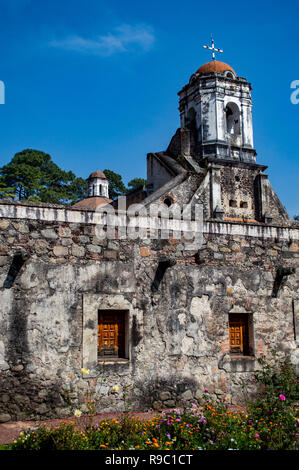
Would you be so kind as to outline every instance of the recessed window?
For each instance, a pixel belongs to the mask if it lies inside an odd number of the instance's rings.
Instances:
[[[233,313],[229,315],[229,335],[230,353],[232,354],[248,356],[253,354],[253,345],[252,322],[252,315],[244,313]]]
[[[240,204],[240,208],[248,208],[248,203],[244,201],[241,201]]]
[[[98,355],[99,359],[114,359],[121,358],[125,359],[128,357],[127,348],[127,336],[128,338],[127,330],[128,312],[120,310],[98,310]]]
[[[229,206],[232,207],[237,207],[237,201],[235,200],[230,200],[229,202]]]
[[[240,133],[240,111],[238,106],[236,103],[230,102],[232,103],[228,103],[225,109],[226,119],[226,127],[227,133],[231,134],[232,135],[239,135]]]
[[[172,205],[173,201],[170,197],[166,197],[163,202],[164,202],[164,204],[168,207],[170,207]]]

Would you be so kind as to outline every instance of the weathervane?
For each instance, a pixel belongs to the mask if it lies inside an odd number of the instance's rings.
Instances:
[[[212,35],[211,36],[211,42],[212,46],[208,46],[204,45],[203,47],[212,51],[212,60],[215,60],[215,51],[218,52],[223,53],[223,50],[216,48],[215,49],[214,41]]]

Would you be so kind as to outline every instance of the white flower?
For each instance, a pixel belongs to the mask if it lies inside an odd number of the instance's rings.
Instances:
[[[80,417],[82,414],[83,413],[79,410],[75,410],[74,414],[76,417]]]

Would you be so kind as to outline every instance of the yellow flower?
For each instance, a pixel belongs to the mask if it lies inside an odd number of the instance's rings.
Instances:
[[[118,391],[118,387],[116,384],[113,388],[113,392],[117,392]]]
[[[81,370],[82,374],[85,374],[83,375],[88,374],[89,374],[89,369],[85,368],[82,368]]]

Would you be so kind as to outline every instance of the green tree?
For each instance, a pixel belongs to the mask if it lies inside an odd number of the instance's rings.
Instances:
[[[16,195],[15,191],[13,187],[7,187],[2,176],[0,176],[0,199],[15,199]]]
[[[86,182],[81,178],[77,178],[71,171],[67,172],[58,167],[52,160],[50,155],[38,150],[26,149],[15,154],[11,161],[0,169],[0,183],[2,187],[11,189],[16,198],[20,200],[24,199],[52,203],[73,203],[85,196],[86,192]]]
[[[140,188],[142,187],[146,184],[146,180],[142,178],[140,178],[136,177],[138,178],[134,178],[128,183],[128,187],[130,190]]]
[[[109,182],[109,196],[112,200],[113,199],[117,197],[126,193],[126,188],[122,180],[122,176],[110,170],[106,169],[103,172],[108,180]]]
[[[295,215],[294,218],[294,220],[299,221],[299,215]]]

